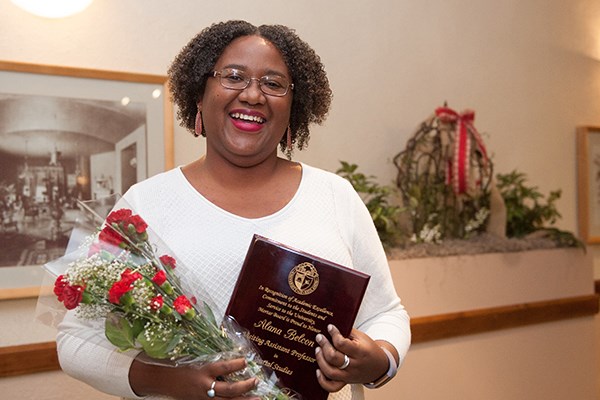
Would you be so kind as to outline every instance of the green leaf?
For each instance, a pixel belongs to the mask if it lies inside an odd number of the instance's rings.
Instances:
[[[204,313],[205,315],[207,320],[214,326],[218,326],[215,315],[214,314],[210,306],[205,302],[203,302],[204,306]]]
[[[382,186],[377,183],[375,176],[365,174],[358,171],[358,166],[344,161],[340,161],[341,167],[336,171],[339,175],[348,180],[355,190],[360,196],[369,211],[380,238],[385,245],[392,245],[394,241],[396,225],[397,220],[393,218],[403,210],[398,206],[392,204],[388,199],[392,194],[392,189],[386,186]]]
[[[132,328],[132,333],[134,337],[136,337],[143,331],[145,323],[145,321],[141,319],[136,319],[133,321]]]
[[[131,324],[124,316],[113,313],[109,313],[106,318],[105,325],[105,334],[108,340],[115,346],[124,351],[130,349],[135,348],[135,339],[133,326]]]
[[[180,337],[179,335],[174,335],[172,332],[168,333],[161,333],[159,338],[155,336],[147,337],[146,332],[142,332],[138,335],[137,339],[141,345],[145,353],[152,358],[161,359],[169,357],[169,352],[176,346],[179,341]]]

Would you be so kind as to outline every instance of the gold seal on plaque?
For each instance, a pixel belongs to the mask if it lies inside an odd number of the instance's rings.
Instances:
[[[319,284],[319,275],[314,265],[308,262],[304,262],[295,266],[290,272],[288,276],[288,283],[290,287],[296,294],[307,295],[314,292],[317,288]]]

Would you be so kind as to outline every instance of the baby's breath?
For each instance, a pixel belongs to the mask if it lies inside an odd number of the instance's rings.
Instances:
[[[86,320],[93,320],[103,318],[107,313],[111,311],[111,307],[107,304],[81,304],[77,309],[77,314],[78,318]]]
[[[214,361],[220,357],[245,356],[248,360],[248,376],[231,376],[232,381],[257,376],[260,382],[257,389],[253,393],[265,399],[289,400],[290,396],[275,386],[253,357],[257,354],[250,341],[240,344],[237,337],[223,336],[221,327],[215,323],[212,312],[207,315],[202,314],[201,309],[194,306],[195,300],[185,295],[178,278],[173,272],[175,258],[167,270],[154,248],[148,241],[142,220],[127,210],[122,209],[112,213],[133,220],[117,234],[125,241],[115,248],[113,232],[109,234],[110,247],[100,241],[102,234],[97,232],[86,239],[80,251],[87,254],[87,248],[93,248],[96,252],[69,263],[61,279],[57,280],[55,290],[71,289],[76,286],[77,293],[83,293],[76,307],[77,317],[88,321],[95,327],[103,327],[108,340],[121,350],[138,349],[157,359],[171,359],[177,363]],[[113,218],[111,225],[117,226],[124,223]]]
[[[147,281],[143,280],[139,280],[134,282],[132,291],[131,291],[135,306],[141,309],[142,312],[151,312],[150,304],[152,299],[155,295],[155,290],[153,286],[147,284]]]

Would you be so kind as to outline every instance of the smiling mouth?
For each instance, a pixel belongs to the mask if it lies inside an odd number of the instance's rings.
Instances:
[[[249,115],[240,113],[232,113],[230,114],[229,114],[231,118],[239,120],[261,124],[265,123],[267,121],[263,118],[258,116]]]

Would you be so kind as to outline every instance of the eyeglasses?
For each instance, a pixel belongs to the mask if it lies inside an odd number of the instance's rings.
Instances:
[[[247,88],[254,79],[258,82],[260,90],[266,95],[279,97],[287,95],[289,89],[293,90],[294,86],[284,77],[277,75],[266,75],[259,78],[253,78],[247,77],[243,71],[232,68],[226,68],[220,71],[213,71],[213,77],[219,77],[220,84],[225,88],[235,90],[243,90]]]

